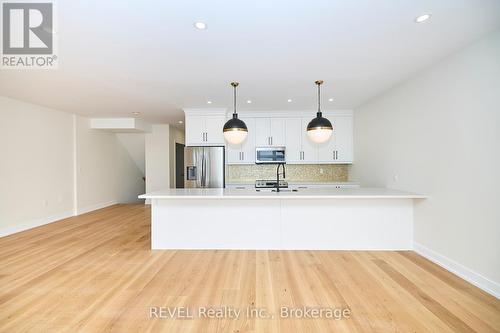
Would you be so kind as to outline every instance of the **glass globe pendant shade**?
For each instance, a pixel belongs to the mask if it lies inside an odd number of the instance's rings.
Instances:
[[[307,132],[308,136],[312,142],[317,143],[323,143],[329,140],[332,135],[333,131],[333,127],[331,123],[328,119],[322,117],[321,112],[318,112],[316,117],[308,124],[307,128]]]
[[[226,141],[231,144],[236,145],[240,144],[247,138],[248,130],[246,124],[241,120],[237,118],[237,114],[233,114],[233,118],[226,122],[223,129],[223,134]]]

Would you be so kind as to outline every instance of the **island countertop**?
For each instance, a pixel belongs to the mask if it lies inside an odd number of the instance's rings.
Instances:
[[[301,189],[296,192],[292,191],[270,192],[258,192],[252,189],[242,189],[214,188],[202,189],[198,188],[182,189],[166,189],[148,193],[139,196],[140,199],[426,199],[425,195],[385,188],[369,188],[361,187],[359,188],[331,189]]]

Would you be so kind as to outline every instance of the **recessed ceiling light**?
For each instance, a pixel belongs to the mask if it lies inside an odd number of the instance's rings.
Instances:
[[[179,124],[183,124],[183,121],[181,120],[178,121]]]
[[[421,23],[426,21],[431,18],[431,14],[424,14],[422,15],[421,15],[415,18],[415,22],[417,23]]]
[[[207,27],[206,23],[202,22],[195,22],[194,25],[195,28],[199,30],[205,30]]]
[[[212,104],[212,101],[208,100],[207,103],[208,104]]]
[[[333,101],[333,98],[329,98],[328,101],[331,102]]]
[[[287,102],[290,103],[292,102],[292,99],[288,99]]]
[[[132,112],[133,115],[140,115],[140,112]]]
[[[253,102],[251,100],[247,100],[246,102],[247,104],[251,104]]]

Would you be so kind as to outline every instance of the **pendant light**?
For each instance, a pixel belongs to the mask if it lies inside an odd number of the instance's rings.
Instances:
[[[231,82],[231,85],[234,89],[234,112],[232,118],[226,122],[223,128],[223,132],[225,140],[229,143],[234,145],[241,144],[245,139],[248,133],[247,125],[240,119],[239,120],[236,110],[236,87],[240,84],[237,82]]]
[[[321,108],[320,87],[323,83],[322,79],[314,82],[318,88],[318,110],[316,118],[310,121],[307,127],[307,132],[310,139],[315,143],[323,143],[329,140],[333,132],[333,127],[330,121],[322,116]]]

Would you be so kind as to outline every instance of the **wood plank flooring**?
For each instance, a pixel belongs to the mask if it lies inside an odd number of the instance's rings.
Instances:
[[[150,251],[150,213],[148,207],[141,205],[117,205],[105,209],[61,221],[0,239],[0,332],[385,332],[500,332],[500,301],[412,252],[328,251]],[[303,307],[324,311],[350,311],[350,315],[340,318],[303,318]],[[244,312],[237,318],[205,318],[200,309],[224,310],[229,308]],[[176,316],[151,317],[151,311],[174,311],[175,307],[189,309],[192,319],[179,312]],[[246,309],[258,309],[269,318],[246,316]],[[296,310],[294,318],[281,317],[281,308]]]

